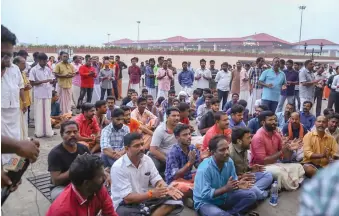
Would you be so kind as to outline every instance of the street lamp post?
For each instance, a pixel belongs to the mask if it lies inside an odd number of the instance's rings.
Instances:
[[[139,27],[141,22],[142,21],[137,21],[138,27],[137,41],[139,44],[139,40],[140,38],[139,39],[140,33],[139,35],[140,31]]]
[[[110,41],[110,35],[112,34],[108,33],[107,32],[108,42],[107,43],[111,42]]]
[[[301,11],[301,19],[300,26],[299,41],[299,51],[300,53],[301,43],[300,45],[301,38],[302,28],[302,24],[303,12],[306,8],[306,7],[304,4],[303,6],[299,6],[299,8]]]

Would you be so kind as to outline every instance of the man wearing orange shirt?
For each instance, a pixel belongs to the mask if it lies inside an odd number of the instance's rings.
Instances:
[[[81,109],[80,108],[83,102],[83,99],[86,93],[87,93],[87,97],[86,102],[89,103],[91,102],[93,93],[94,84],[94,80],[97,76],[97,74],[95,68],[91,66],[92,60],[89,56],[89,58],[86,58],[86,63],[79,68],[79,71],[81,79],[81,88],[80,95],[78,100],[77,109]]]

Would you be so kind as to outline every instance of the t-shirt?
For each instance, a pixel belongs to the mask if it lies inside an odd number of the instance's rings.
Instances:
[[[71,164],[75,159],[78,155],[81,155],[87,152],[87,153],[91,154],[86,146],[81,144],[77,144],[77,151],[73,153],[68,152],[63,146],[62,143],[53,148],[50,152],[48,156],[48,171],[51,172],[55,171],[59,171],[62,173],[68,171]],[[61,186],[66,186],[71,182],[70,181],[66,182]]]
[[[167,132],[166,123],[164,122],[157,127],[153,134],[152,140],[150,146],[154,146],[159,148],[160,152],[164,153],[166,156],[171,149],[173,145],[177,143],[177,139],[175,138],[174,134],[168,131]]]
[[[305,86],[300,84],[299,87],[299,94],[300,98],[311,99],[313,99],[315,90],[315,86],[313,85],[309,86]],[[315,77],[313,73],[309,71],[305,68],[304,68],[300,71],[299,76],[299,82],[301,83],[306,82],[310,82],[315,80]]]
[[[123,97],[122,104],[123,105],[127,105],[127,102],[128,104],[131,100],[131,97],[125,97],[124,99]]]

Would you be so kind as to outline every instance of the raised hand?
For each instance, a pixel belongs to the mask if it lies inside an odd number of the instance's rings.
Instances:
[[[237,180],[233,180],[233,177],[231,176],[228,181],[226,185],[223,187],[225,187],[225,191],[228,192],[230,192],[236,189],[238,189],[238,182]]]
[[[194,164],[196,159],[196,153],[194,149],[193,151],[191,151],[188,153],[189,161],[191,164]]]

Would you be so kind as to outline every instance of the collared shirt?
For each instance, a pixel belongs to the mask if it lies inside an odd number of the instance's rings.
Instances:
[[[215,87],[219,90],[224,91],[230,91],[230,85],[232,78],[232,74],[231,72],[227,70],[226,73],[224,70],[220,70],[217,74],[215,78],[215,82],[217,82],[217,86]]]
[[[81,88],[93,88],[94,86],[94,80],[97,76],[96,69],[93,67],[92,66],[88,67],[87,65],[84,65],[79,68],[79,72],[81,77]],[[94,72],[94,74],[92,75],[90,75],[90,72]]]
[[[247,71],[244,69],[242,69],[240,73],[240,91],[249,91],[249,79],[248,81],[249,75],[249,71]],[[246,79],[248,80],[245,80]]]
[[[286,69],[282,71],[285,73],[287,83],[288,81],[295,82],[299,82],[299,73],[293,69],[289,71],[290,70]],[[294,85],[287,85],[287,88],[285,90],[281,90],[281,95],[290,96],[294,96],[295,94],[295,87],[296,85],[292,84]]]
[[[256,133],[260,128],[261,127],[259,121],[257,117],[256,118],[252,118],[248,123],[248,128],[249,128],[251,132],[250,132],[252,135]]]
[[[100,71],[99,78],[101,81],[101,88],[106,89],[112,89],[113,85],[112,82],[113,81],[107,78],[109,78],[113,78],[114,80],[114,71],[111,69],[105,70],[107,69],[103,69]],[[106,78],[106,79],[103,80],[103,78]]]
[[[202,96],[198,98],[196,102],[196,111],[198,111],[198,108],[205,103],[205,99],[204,96]]]
[[[313,99],[314,97],[315,87],[314,85],[306,86],[302,85],[303,82],[310,82],[315,80],[315,77],[313,73],[309,71],[305,68],[303,68],[299,73],[299,80],[300,84],[299,87],[299,94],[300,98]]]
[[[77,122],[77,123],[79,127],[79,132],[80,136],[85,137],[91,137],[91,135],[96,134],[97,134],[100,132],[100,128],[97,121],[95,117],[89,120],[81,113],[82,114],[80,114],[74,118],[74,121]]]
[[[172,148],[168,154],[166,161],[165,179],[166,179],[167,184],[170,184],[174,179],[175,174],[182,168],[186,165],[189,160],[188,154],[185,154],[179,144],[175,144]],[[190,144],[188,148],[189,148],[189,151],[193,151],[193,149],[196,153],[196,154],[195,164],[196,168],[199,163],[200,159],[200,154],[199,150],[196,149],[194,145]],[[192,179],[192,166],[189,171],[185,173],[183,179],[190,180]]]
[[[235,104],[232,99],[231,101],[229,101],[226,103],[224,108],[223,111],[226,112],[230,109],[231,109],[231,107]]]
[[[335,128],[337,129],[333,132],[335,133],[331,133],[327,127],[325,130],[326,134],[327,133],[333,137],[336,141],[339,146],[339,128]],[[339,147],[338,150],[339,152]]]
[[[168,68],[169,69],[160,68],[158,71],[157,78],[159,77],[163,77],[160,81],[158,78],[158,88],[159,90],[170,91],[171,81],[170,77],[174,78],[173,73],[173,71]],[[167,74],[164,78],[165,73],[167,73]]]
[[[113,110],[107,109],[106,116],[107,119],[110,120],[111,120],[112,117],[111,116],[114,109],[116,109],[121,108],[118,106],[114,105],[114,108]]]
[[[279,72],[277,73],[272,69],[268,69],[263,72],[258,80],[266,84],[272,84],[273,86],[272,88],[264,87],[263,88],[262,99],[272,101],[278,101],[279,99],[281,90],[283,85],[286,84],[286,79],[284,71],[283,73],[279,68]]]
[[[158,150],[166,155],[167,155],[171,149],[173,145],[177,143],[177,140],[172,132],[168,131],[166,127],[166,122],[162,122],[156,129],[153,134],[152,139],[150,146],[157,147],[160,149]]]
[[[242,119],[242,121],[238,123],[234,122],[234,121],[231,116],[228,117],[229,121],[229,126],[230,128],[237,127],[246,127],[246,125]]]
[[[186,70],[187,71],[183,71],[179,73],[178,78],[179,84],[183,87],[191,87],[193,86],[194,78],[194,73],[192,71]]]
[[[125,125],[123,125],[121,129],[117,130],[114,128],[112,123],[111,123],[101,130],[101,136],[100,140],[101,152],[102,150],[108,148],[113,148],[111,149],[116,150],[120,151],[120,150],[124,149],[124,136],[129,133],[130,133],[129,127]]]
[[[98,214],[108,216],[118,216],[113,207],[112,201],[106,189],[103,185],[101,188],[91,199],[87,199],[83,197],[73,184],[69,184],[51,205],[47,211],[46,216],[56,216],[63,215],[76,216],[81,215],[94,216]]]
[[[252,140],[250,147],[251,151],[251,159],[250,163],[251,165],[255,164],[259,164],[264,165],[264,159],[267,157],[272,155],[276,153],[282,149],[282,140],[281,136],[277,131],[273,131],[273,133],[271,137],[264,127],[261,127],[253,137]]]
[[[282,129],[285,124],[286,122],[287,124],[288,119],[285,118],[285,113],[283,112],[278,112],[276,113],[277,119],[278,127],[281,131]]]
[[[154,75],[154,71],[152,67],[150,66],[146,66],[145,79],[145,83],[146,87],[151,88],[155,88],[155,77],[151,77],[148,75]]]
[[[114,204],[115,210],[125,197],[132,193],[137,193],[139,194],[147,192],[149,189],[150,182],[152,186],[155,187],[156,183],[162,179],[152,160],[149,156],[145,155],[141,158],[140,165],[136,168],[129,158],[127,154],[125,154],[117,160],[113,165],[111,169],[111,179],[114,179],[114,183],[111,186],[111,196]]]
[[[197,212],[203,204],[210,204],[218,206],[224,205],[225,200],[229,193],[225,193],[217,197],[214,197],[214,191],[222,187],[227,184],[229,178],[232,176],[234,180],[238,180],[233,160],[230,158],[226,161],[222,170],[219,169],[215,161],[213,155],[201,162],[197,170],[195,178],[193,194],[194,207]]]
[[[225,129],[222,131],[220,130],[216,124],[214,124],[214,126],[207,130],[207,131],[203,139],[203,142],[201,150],[203,151],[208,149],[209,147],[209,142],[214,136],[219,135],[224,135],[228,137],[230,137],[232,132],[232,130],[228,128],[229,129]]]
[[[75,70],[75,73],[78,73],[73,77],[72,82],[72,84],[76,86],[80,87],[81,83],[81,77],[80,79],[79,68],[83,65],[80,63],[76,64],[73,62],[71,63]]]
[[[51,105],[51,116],[59,116],[61,113],[60,104],[56,101],[54,102],[52,102]]]
[[[207,104],[203,104],[199,106],[197,112],[197,119],[196,117],[197,122],[200,122],[200,120],[202,117],[204,115],[212,109],[210,108],[209,108],[205,105]]]
[[[316,117],[312,114],[310,113],[306,115],[306,113],[302,112],[300,112],[300,122],[305,126],[307,130],[311,131],[312,127],[315,125]]]
[[[167,112],[165,111],[173,105],[171,104],[169,104],[168,99],[166,99],[164,100],[163,101],[161,104],[162,110],[165,114]]]
[[[215,68],[211,69],[213,68],[209,68],[210,72],[211,70],[212,79],[210,80],[209,87],[211,89],[216,89],[216,85],[215,78],[219,70]]]
[[[262,86],[258,84],[259,79],[261,75],[264,70],[263,68],[254,67],[249,70],[249,80],[254,90],[255,89],[260,89],[264,88]]]
[[[234,162],[234,163],[236,170],[237,175],[241,175],[249,171],[248,152],[247,150],[244,150],[239,146],[237,144],[231,143],[229,146],[229,155],[232,159]]]
[[[300,200],[300,205],[299,216],[322,215],[333,216],[338,214],[339,210],[339,197],[337,191],[339,191],[339,180],[338,182],[339,174],[339,162],[329,165],[329,167],[319,171],[312,179],[303,185]]]
[[[130,77],[130,83],[133,84],[139,84],[141,76],[141,71],[139,67],[135,65],[134,67],[133,65],[128,68],[128,73]]]
[[[131,113],[131,118],[137,119],[138,121],[142,122],[143,125],[147,125],[151,120],[155,120],[158,118],[155,115],[148,110],[146,108],[143,113],[144,114],[140,114],[139,109],[138,108],[134,109]]]
[[[303,143],[304,157],[302,163],[310,163],[310,162],[316,165],[318,165],[322,167],[327,166],[329,162],[328,158],[315,159],[311,159],[312,154],[324,154],[326,148],[330,149],[329,150],[329,154],[332,158],[337,151],[337,144],[334,138],[330,135],[326,133],[325,133],[323,137],[319,136],[316,130],[315,130],[311,132],[310,132],[305,135],[303,139]]]
[[[199,81],[198,79],[197,82],[197,86],[199,86],[199,88],[209,88],[209,80],[207,80],[204,78],[202,77],[204,76],[208,78],[212,78],[211,71],[209,69],[205,68],[205,69],[200,68],[198,69],[197,69],[195,73],[195,77],[200,77]]]
[[[53,80],[55,78],[52,72],[49,67],[46,67],[46,66],[43,68],[38,64],[30,70],[29,80],[32,81],[41,81],[51,79]],[[49,83],[41,83],[43,84],[33,86],[34,90],[34,98],[41,99],[48,99],[52,98],[52,95],[53,85],[48,82]]]
[[[24,84],[22,76],[20,70],[17,65],[11,64],[11,66],[10,67],[6,67],[6,70],[4,74],[1,78],[1,108],[19,108],[20,106],[20,89],[24,89]]]
[[[75,73],[75,70],[72,64],[69,63],[59,62],[56,66],[54,70],[54,72],[55,74],[64,76],[65,75],[70,75]],[[57,78],[58,82],[58,85],[62,88],[71,88],[72,86],[72,78]]]
[[[24,101],[21,100],[21,97],[20,100],[20,107],[22,110],[23,106],[23,101],[27,107],[31,105],[31,90],[24,90]],[[21,73],[22,75],[22,77],[24,84],[25,87],[27,84],[30,84],[29,79],[28,81],[26,73],[22,71]]]
[[[327,77],[325,73],[326,72],[324,72],[320,74],[318,72],[314,73],[315,79],[316,80],[321,80],[317,83],[316,88],[320,88],[323,89],[327,79]]]
[[[331,85],[331,89],[337,92],[339,92],[339,75],[335,75],[337,76],[334,76],[333,81]]]
[[[137,102],[133,102],[133,100],[132,100],[125,105],[132,108],[138,107],[137,106]]]

